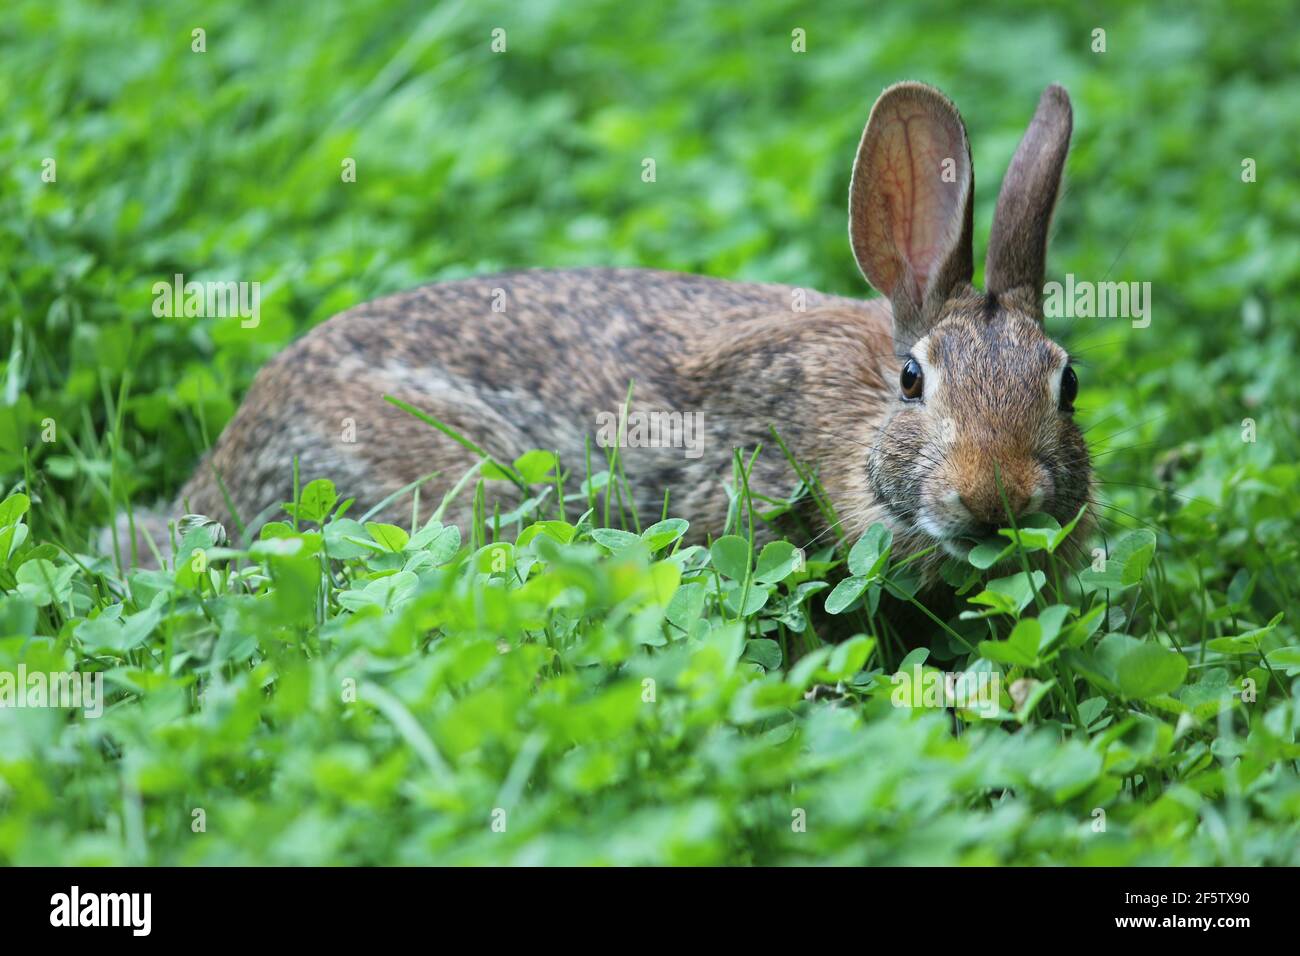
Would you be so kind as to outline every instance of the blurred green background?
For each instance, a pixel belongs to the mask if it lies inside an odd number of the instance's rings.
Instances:
[[[360,301],[434,280],[508,268],[608,264],[658,267],[870,295],[849,253],[845,216],[850,163],[873,100],[900,78],[935,83],[958,104],[970,132],[975,165],[977,282],[999,180],[1046,83],[1064,83],[1074,100],[1075,130],[1048,274],[1152,283],[1151,326],[1119,320],[1056,320],[1048,326],[1081,360],[1079,413],[1098,458],[1105,527],[1150,528],[1160,543],[1135,632],[1187,644],[1236,635],[1294,609],[1300,570],[1300,374],[1296,314],[1300,299],[1300,35],[1273,0],[1206,3],[749,2],[744,4],[580,2],[166,4],[17,0],[0,17],[0,486],[32,495],[32,539],[83,552],[116,487],[142,504],[173,494],[232,413],[258,366],[304,329]],[[522,670],[458,701],[440,685],[454,655],[494,647],[486,638],[425,653],[413,623],[386,619],[414,672],[392,681],[415,714],[451,707],[467,740],[458,789],[437,790],[403,775],[415,758],[369,717],[331,711],[325,658],[287,668],[276,695],[263,694],[267,665],[211,667],[217,707],[200,711],[157,692],[120,707],[104,738],[39,716],[43,744],[0,749],[0,861],[425,862],[430,852],[455,861],[1295,862],[1295,706],[1280,678],[1267,715],[1239,706],[1242,736],[1147,719],[1119,743],[1135,712],[1115,700],[1088,735],[978,733],[954,742],[941,715],[914,721],[884,708],[859,727],[832,705],[801,710],[798,744],[731,731],[739,683],[699,684],[696,699],[633,737],[634,713],[594,675],[553,677],[546,698]],[[529,752],[523,724],[550,727],[556,784],[538,789],[536,831],[493,843],[478,813]],[[188,278],[262,282],[262,323],[154,317],[151,287],[180,271]],[[227,821],[221,838],[192,843],[169,805],[149,804],[148,849],[134,787],[152,794],[222,793]],[[763,821],[788,821],[787,781],[838,769],[815,795],[828,827],[794,850]],[[80,622],[48,614],[39,651],[65,653]],[[1088,807],[1108,805],[1127,828],[1088,844]],[[627,750],[607,766],[570,742],[605,735]],[[116,679],[176,690],[184,681],[123,666]],[[326,641],[331,668],[351,652],[341,619]],[[881,807],[871,842],[859,840],[866,789]],[[1268,640],[1296,644],[1290,616]],[[623,780],[651,752],[658,770]],[[642,182],[642,159],[656,160],[657,182]],[[340,180],[343,159],[356,160],[356,183]],[[193,29],[206,30],[206,53],[191,51]],[[793,30],[806,30],[806,53],[792,51]],[[44,160],[56,161],[57,181],[42,182]],[[505,29],[506,52],[490,49],[496,28]]]

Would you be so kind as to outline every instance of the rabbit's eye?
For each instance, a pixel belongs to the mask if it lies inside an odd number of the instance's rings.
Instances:
[[[917,399],[921,397],[923,390],[923,372],[918,362],[910,357],[903,365],[900,376],[900,388],[905,399]]]
[[[1062,410],[1072,410],[1074,402],[1077,396],[1079,385],[1077,375],[1072,367],[1068,366],[1063,370],[1060,386],[1060,406]]]

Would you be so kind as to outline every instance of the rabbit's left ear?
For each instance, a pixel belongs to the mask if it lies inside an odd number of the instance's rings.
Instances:
[[[1035,114],[1011,162],[1000,190],[990,236],[985,272],[986,291],[1000,296],[1013,292],[1020,305],[1037,318],[1042,319],[1041,299],[1050,222],[1069,145],[1072,128],[1072,110],[1068,95],[1062,87],[1052,84],[1042,94]]]
[[[956,107],[937,89],[917,82],[903,82],[886,89],[874,105],[856,156],[850,188],[850,239],[860,269],[874,287],[892,300],[894,347],[904,355],[918,338],[927,334],[953,290],[972,278],[972,218],[973,174],[966,131]]]

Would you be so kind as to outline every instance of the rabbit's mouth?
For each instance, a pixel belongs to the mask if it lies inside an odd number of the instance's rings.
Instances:
[[[978,539],[967,537],[949,537],[938,539],[940,545],[950,556],[964,562],[974,547],[980,543]]]
[[[939,545],[947,555],[964,562],[976,546],[987,543],[1006,544],[998,541],[995,528],[991,526],[973,527],[967,522],[946,523],[926,511],[922,511],[918,516],[915,526],[916,530]]]
[[[935,542],[949,555],[960,560],[965,560],[973,547],[979,543],[979,539],[965,533],[963,529],[950,527],[926,510],[922,510],[914,523],[915,530]]]

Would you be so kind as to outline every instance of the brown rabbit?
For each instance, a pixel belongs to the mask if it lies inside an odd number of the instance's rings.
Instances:
[[[849,226],[852,248],[864,276],[890,300],[858,301],[799,289],[634,269],[524,271],[431,285],[355,307],[313,329],[261,370],[237,414],[181,492],[171,516],[194,511],[249,533],[291,496],[291,463],[296,455],[303,480],[329,476],[364,509],[433,471],[422,501],[438,500],[481,456],[382,399],[389,394],[432,415],[504,463],[531,449],[554,450],[569,472],[582,476],[589,445],[595,470],[605,467],[597,423],[617,415],[632,380],[635,394],[628,418],[649,412],[686,414],[701,425],[693,448],[627,446],[619,452],[643,524],[656,519],[671,488],[671,513],[690,518],[694,539],[721,533],[726,521],[734,449],[765,445],[750,479],[755,492],[784,497],[797,481],[768,431],[773,425],[797,458],[816,471],[849,539],[879,520],[893,529],[898,554],[935,545],[957,555],[1005,518],[1003,496],[1016,514],[1044,510],[1064,522],[1074,517],[1090,492],[1090,455],[1071,414],[1078,383],[1066,352],[1044,334],[1041,301],[1048,229],[1071,131],[1070,100],[1059,85],[1047,88],[1001,188],[991,233],[984,293],[972,286],[972,165],[965,127],[952,102],[930,86],[907,81],[885,89],[872,110],[852,171]],[[488,515],[520,500],[512,484],[489,482]],[[384,520],[409,524],[413,505],[408,495],[385,509]],[[470,495],[462,495],[446,515],[464,529],[471,512]]]

